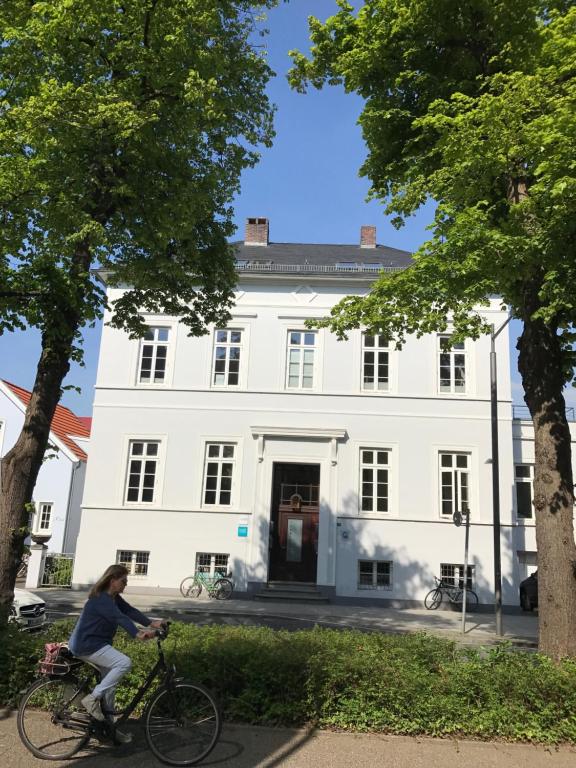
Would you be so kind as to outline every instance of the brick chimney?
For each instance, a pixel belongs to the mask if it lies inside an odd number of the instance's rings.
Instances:
[[[244,244],[248,246],[267,246],[269,241],[269,222],[267,218],[246,218],[245,237]]]
[[[372,225],[362,225],[361,229],[360,248],[376,248],[376,227]]]

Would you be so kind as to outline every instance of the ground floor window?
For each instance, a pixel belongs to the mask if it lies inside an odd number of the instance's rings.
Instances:
[[[51,527],[52,510],[53,506],[52,503],[41,502],[38,506],[35,528],[35,533],[41,533],[50,531]]]
[[[150,553],[145,551],[118,550],[116,563],[125,566],[128,570],[130,575],[143,576],[148,574],[149,557]]]
[[[392,589],[392,573],[393,563],[388,561],[358,560],[358,589]]]
[[[226,575],[228,571],[229,554],[213,553],[202,553],[198,552],[196,556],[196,571],[214,576],[218,573]]]
[[[443,582],[458,587],[463,587],[464,564],[456,564],[442,563],[440,566],[440,577]],[[473,589],[474,574],[475,566],[471,565],[468,565],[467,572],[467,581],[466,583],[467,589]]]

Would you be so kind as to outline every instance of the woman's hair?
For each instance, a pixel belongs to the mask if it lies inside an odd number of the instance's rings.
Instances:
[[[103,574],[92,587],[89,593],[89,598],[94,597],[104,592],[109,588],[111,580],[121,578],[128,575],[129,573],[128,569],[123,565],[119,564],[114,564],[109,566]]]

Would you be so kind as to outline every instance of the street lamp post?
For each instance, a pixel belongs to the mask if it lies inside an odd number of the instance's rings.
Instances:
[[[498,417],[497,374],[497,363],[495,347],[495,340],[512,318],[510,317],[495,331],[492,324],[490,357],[491,407],[492,478],[493,514],[493,539],[494,561],[494,583],[495,605],[496,633],[499,637],[503,634],[502,619],[502,588],[501,565],[501,543],[499,469]]]

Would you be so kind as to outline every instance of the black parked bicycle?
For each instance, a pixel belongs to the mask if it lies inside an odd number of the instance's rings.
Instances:
[[[143,716],[146,738],[150,749],[159,760],[166,764],[176,766],[190,766],[199,763],[212,751],[218,740],[221,729],[221,716],[214,696],[204,686],[176,677],[175,667],[166,663],[161,642],[168,636],[169,624],[157,632],[158,660],[126,708],[113,714],[118,716],[116,723],[95,721],[81,706],[81,700],[94,685],[95,668],[68,654],[51,665],[41,665],[45,674],[32,684],[23,695],[19,706],[17,723],[20,736],[24,744],[36,757],[51,760],[61,760],[70,758],[86,746],[91,737],[101,739],[114,739],[115,728],[126,721],[149,690],[156,678],[161,678],[161,682],[151,695],[146,705]]]
[[[438,608],[442,602],[443,596],[446,596],[451,603],[456,604],[463,602],[463,587],[462,582],[458,585],[448,582],[443,581],[435,576],[437,586],[428,592],[424,600],[425,607],[429,610],[434,610]],[[472,611],[478,604],[478,598],[476,593],[471,589],[466,589],[466,609]]]

